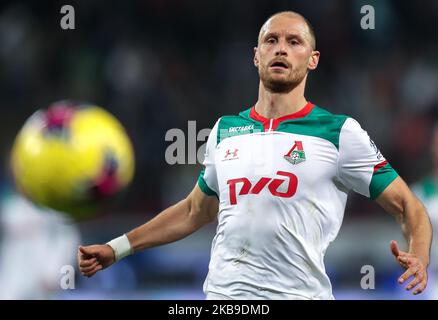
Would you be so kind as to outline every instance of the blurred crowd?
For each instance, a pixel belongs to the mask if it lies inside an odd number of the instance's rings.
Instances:
[[[197,120],[197,130],[212,127],[218,116],[236,113],[253,105],[257,101],[258,76],[252,60],[260,26],[269,15],[282,10],[295,10],[307,17],[314,26],[321,57],[319,68],[310,75],[306,97],[311,101],[335,113],[347,114],[357,119],[367,131],[394,168],[411,184],[431,171],[430,144],[431,130],[438,117],[438,52],[437,31],[438,1],[327,0],[182,1],[176,0],[118,1],[68,1],[75,9],[75,30],[62,30],[59,23],[61,18],[60,7],[66,3],[54,1],[3,1],[0,5],[0,163],[4,169],[7,165],[7,157],[15,135],[27,117],[40,108],[44,108],[54,101],[68,99],[91,102],[104,107],[120,119],[133,141],[137,162],[135,179],[122,209],[135,214],[155,213],[187,194],[196,182],[200,165],[167,165],[164,156],[168,144],[164,137],[168,129],[179,128],[187,133],[187,120]],[[346,213],[362,216],[372,213],[377,207],[361,196],[352,196]],[[375,7],[375,30],[362,30],[360,8],[366,4]],[[5,169],[0,176],[8,176]]]

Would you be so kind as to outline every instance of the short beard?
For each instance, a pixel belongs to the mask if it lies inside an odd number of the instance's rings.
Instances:
[[[259,70],[259,75],[262,82],[264,86],[269,92],[274,93],[287,94],[299,85],[303,81],[307,74],[307,68],[304,68],[300,70],[293,70],[291,75],[288,79],[284,80],[275,80],[267,76],[267,72],[260,72]]]

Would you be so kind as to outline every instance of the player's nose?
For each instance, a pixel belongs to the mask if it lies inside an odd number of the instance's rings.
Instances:
[[[274,53],[275,51],[275,56],[287,56],[287,49],[286,44],[284,40],[279,40],[276,47]]]
[[[287,56],[287,51],[284,47],[280,47],[279,45],[278,49],[275,50],[275,56]]]

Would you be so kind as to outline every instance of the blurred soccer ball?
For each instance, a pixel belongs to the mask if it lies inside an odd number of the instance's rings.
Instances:
[[[26,122],[16,138],[12,151],[11,158],[12,170],[15,182],[19,190],[35,203],[44,206],[71,214],[76,218],[83,218],[93,213],[127,187],[133,178],[134,168],[134,157],[132,145],[124,129],[117,119],[105,110],[96,106],[88,105],[79,105],[68,102],[57,102],[50,106],[47,111],[41,110],[32,115]]]

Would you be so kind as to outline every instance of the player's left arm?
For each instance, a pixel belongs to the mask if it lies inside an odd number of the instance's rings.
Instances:
[[[396,241],[391,241],[390,248],[398,263],[407,270],[399,279],[399,283],[403,285],[410,277],[414,277],[406,286],[407,291],[415,288],[412,294],[419,294],[426,288],[428,277],[427,272],[427,268],[429,264],[432,235],[432,229],[429,217],[422,203],[411,191],[405,182],[399,176],[376,198],[376,202],[386,211],[392,214],[400,224],[405,237],[408,243],[408,251],[406,252],[399,249]]]

